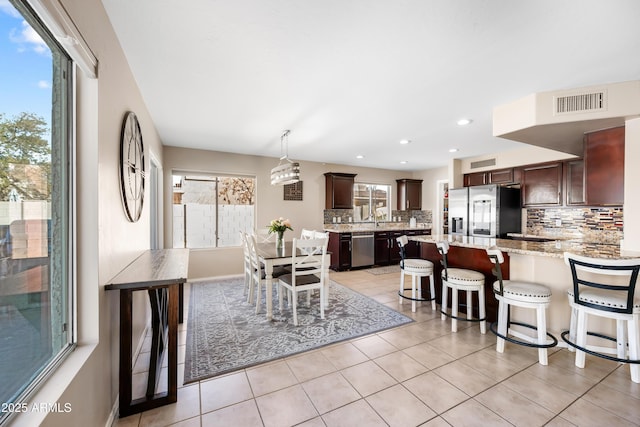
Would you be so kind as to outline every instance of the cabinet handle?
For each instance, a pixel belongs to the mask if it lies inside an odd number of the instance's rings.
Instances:
[[[408,210],[409,206],[409,200],[406,200],[406,207]]]

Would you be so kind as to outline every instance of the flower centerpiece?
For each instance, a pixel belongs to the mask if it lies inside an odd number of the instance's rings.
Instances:
[[[284,247],[284,232],[287,230],[293,230],[289,219],[285,219],[281,217],[273,220],[269,223],[268,230],[269,234],[273,233],[277,233],[276,246],[278,249]]]

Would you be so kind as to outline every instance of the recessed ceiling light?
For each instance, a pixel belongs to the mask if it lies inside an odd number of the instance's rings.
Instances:
[[[356,158],[358,159],[362,159],[365,157],[362,155],[357,155]]]
[[[400,140],[400,144],[405,145],[410,143],[411,141],[407,139],[402,139],[404,140]]]
[[[471,119],[464,118],[459,120],[458,119],[457,124],[460,126],[464,126],[468,125],[473,122],[472,121]]]
[[[405,160],[404,160],[399,162],[402,164],[406,164],[409,162]]]
[[[448,150],[450,151],[448,152],[453,153],[457,152],[460,150],[457,148],[452,148]]]

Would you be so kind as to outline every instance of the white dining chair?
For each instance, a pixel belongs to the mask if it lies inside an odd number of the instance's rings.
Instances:
[[[283,311],[283,290],[287,290],[288,298],[293,314],[293,319],[294,325],[298,326],[297,301],[298,292],[319,290],[320,296],[319,302],[320,308],[320,317],[324,320],[326,273],[325,257],[327,250],[328,238],[314,239],[297,239],[293,238],[292,261],[292,273],[278,277],[278,290],[280,311]],[[311,304],[308,297],[308,304]]]
[[[314,232],[313,238],[317,239],[324,238],[329,238],[329,232],[315,231]]]
[[[311,230],[303,228],[301,231],[300,238],[301,239],[310,239],[314,238],[315,234],[315,230]]]
[[[250,301],[250,292],[249,292],[252,287],[252,279],[253,277],[252,272],[251,253],[248,241],[249,236],[245,231],[240,231],[240,240],[243,251],[243,260],[244,282],[244,295],[248,296],[248,301]]]
[[[277,234],[275,233],[269,233],[269,230],[266,228],[259,228],[255,230],[256,242],[259,243],[271,242],[275,242],[275,241]]]
[[[256,247],[258,243],[257,238],[255,234],[247,234],[247,238],[248,248],[250,253],[251,277],[250,285],[247,300],[250,303],[255,300],[256,308],[256,314],[259,314],[261,309],[263,283],[266,290],[266,276],[264,268],[260,261]],[[278,268],[274,268],[272,275],[274,279],[286,273],[280,265]],[[265,299],[273,297],[270,295],[265,295]]]

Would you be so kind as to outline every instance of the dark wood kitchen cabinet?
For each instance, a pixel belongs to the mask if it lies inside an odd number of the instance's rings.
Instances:
[[[337,173],[330,172],[324,174],[326,183],[326,198],[325,209],[353,209],[354,199],[354,179],[357,174]]]
[[[402,235],[403,231],[380,231],[374,233],[374,263],[377,265],[388,265],[398,263],[401,258],[398,244],[396,238]]]
[[[397,210],[418,210],[422,209],[421,203],[422,189],[422,184],[423,180],[407,179],[396,180],[397,184]]]
[[[552,162],[536,165],[521,167],[521,185],[522,201],[523,207],[536,206],[561,206],[563,203],[562,195],[563,187],[562,183],[563,179],[563,162]]]
[[[420,242],[409,240],[405,248],[405,254],[407,258],[420,258]],[[404,234],[406,234],[409,238],[414,236],[427,235],[431,235],[431,230],[424,230],[426,229],[418,230],[405,230]]]
[[[586,134],[584,138],[584,164],[586,195],[586,204],[592,206],[622,206],[624,201],[624,173],[625,127],[618,127]]]
[[[514,168],[507,168],[505,169],[492,170],[488,171],[465,174],[463,183],[464,187],[491,184],[510,184],[516,182],[514,176]]]
[[[330,232],[327,250],[331,253],[331,261],[330,268],[335,271],[349,270],[351,267],[351,233],[340,233]]]
[[[576,160],[566,161],[564,163],[566,198],[565,202],[567,206],[585,205],[586,201],[585,175],[584,170],[584,162],[581,158]]]
[[[508,168],[504,169],[489,171],[487,172],[488,176],[488,184],[507,184],[514,183],[514,168]]]
[[[463,184],[465,187],[481,185],[484,185],[488,183],[487,181],[488,177],[486,172],[477,172],[475,173],[465,174]]]

